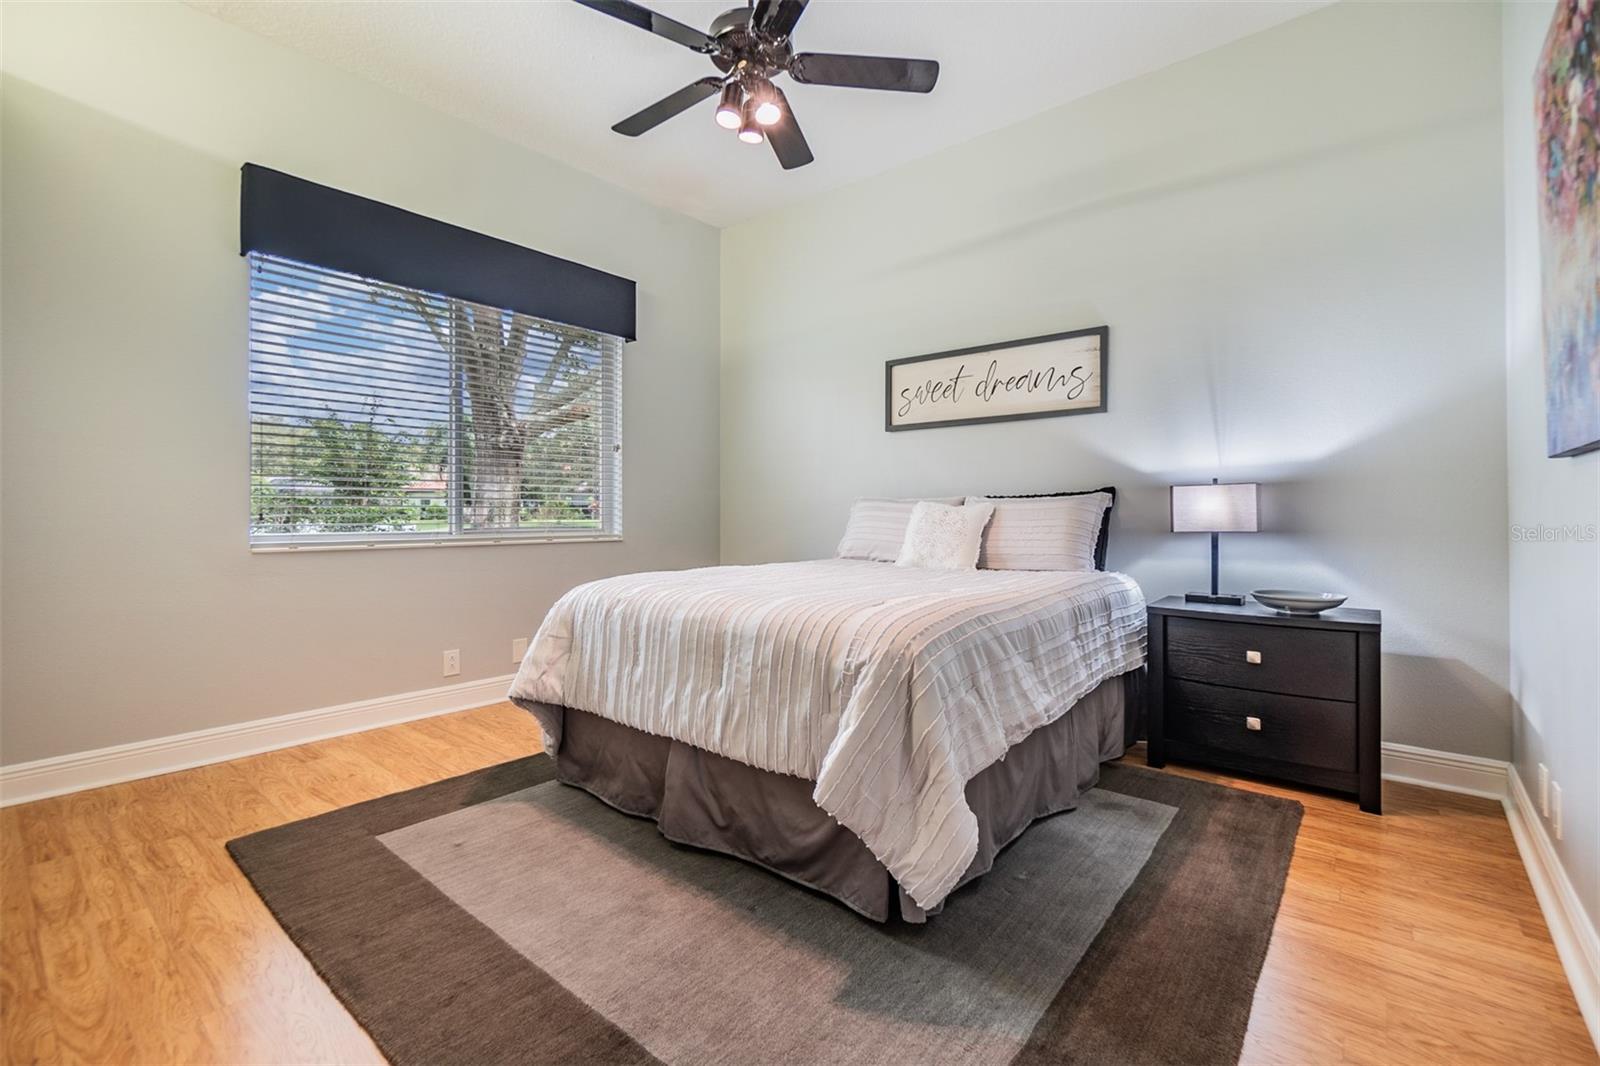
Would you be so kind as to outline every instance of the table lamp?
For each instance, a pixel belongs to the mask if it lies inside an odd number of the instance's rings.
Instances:
[[[1185,594],[1185,601],[1212,604],[1243,605],[1245,601],[1243,594],[1223,594],[1218,591],[1219,534],[1223,532],[1258,532],[1257,483],[1218,484],[1214,478],[1209,485],[1171,485],[1171,528],[1173,532],[1209,532],[1211,536],[1211,581],[1209,594],[1193,592]]]

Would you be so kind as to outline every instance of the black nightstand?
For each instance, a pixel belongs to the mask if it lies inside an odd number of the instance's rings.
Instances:
[[[1273,777],[1352,794],[1365,812],[1381,813],[1380,766],[1380,611],[1338,608],[1314,617],[1289,616],[1257,605],[1236,606],[1199,604],[1171,595],[1149,606],[1149,682],[1147,686],[1148,765],[1161,768],[1169,758]]]

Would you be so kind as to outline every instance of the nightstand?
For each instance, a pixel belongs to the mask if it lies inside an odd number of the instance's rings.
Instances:
[[[1160,768],[1169,759],[1273,777],[1347,793],[1358,799],[1362,810],[1380,814],[1380,611],[1338,608],[1314,617],[1288,615],[1254,604],[1235,606],[1191,603],[1172,595],[1150,605],[1147,704],[1148,765]]]

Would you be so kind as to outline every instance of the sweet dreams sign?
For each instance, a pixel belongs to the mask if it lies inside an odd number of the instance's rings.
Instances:
[[[886,365],[886,430],[895,431],[1106,411],[1106,368],[1109,328],[1099,327],[890,361]]]

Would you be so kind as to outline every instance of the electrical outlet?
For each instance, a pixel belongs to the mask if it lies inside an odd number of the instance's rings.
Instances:
[[[1560,841],[1563,837],[1562,792],[1559,784],[1552,782],[1550,788],[1550,818],[1552,827],[1556,840]]]
[[[1548,767],[1541,762],[1537,768],[1540,812],[1547,819],[1550,815],[1550,777]]]
[[[456,649],[443,651],[443,676],[449,677],[460,675],[460,651]]]
[[[529,642],[527,638],[518,638],[513,640],[512,645],[512,662],[520,664],[526,654]]]

